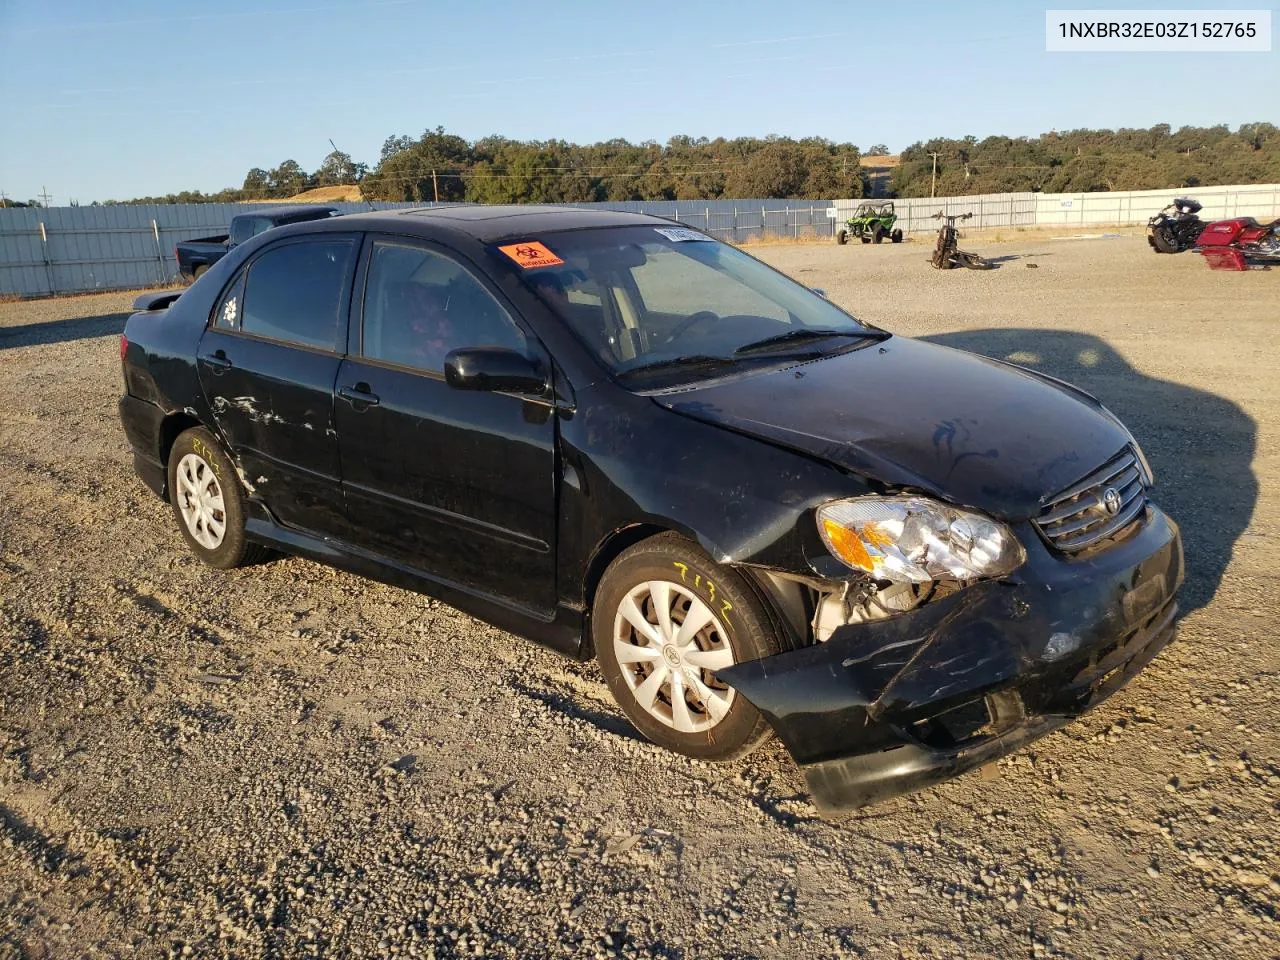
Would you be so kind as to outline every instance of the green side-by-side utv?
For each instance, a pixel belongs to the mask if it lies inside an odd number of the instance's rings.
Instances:
[[[851,237],[856,237],[864,243],[880,243],[887,237],[894,243],[900,243],[903,238],[902,230],[895,227],[897,217],[894,211],[894,204],[890,201],[882,202],[864,202],[859,204],[852,215],[846,222],[846,226],[836,232],[836,242],[841,245],[846,244]]]

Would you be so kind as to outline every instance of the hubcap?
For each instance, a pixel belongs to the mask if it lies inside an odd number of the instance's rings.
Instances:
[[[187,453],[179,462],[176,472],[177,493],[180,512],[189,532],[198,543],[210,550],[217,549],[224,540],[226,529],[226,519],[224,498],[218,478],[208,463],[200,456],[194,453]]]
[[[728,714],[736,692],[715,677],[715,671],[733,666],[735,658],[723,625],[703,601],[679,584],[666,581],[647,581],[636,586],[623,598],[615,617],[613,648],[623,676],[637,703],[654,718],[684,734],[712,729]]]

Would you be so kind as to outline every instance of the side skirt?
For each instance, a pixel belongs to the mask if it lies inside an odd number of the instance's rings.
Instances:
[[[573,659],[586,659],[590,648],[584,641],[584,619],[581,611],[561,605],[549,616],[538,610],[513,603],[431,575],[423,571],[391,561],[343,542],[314,536],[284,527],[277,523],[261,502],[249,500],[246,530],[249,539],[282,552],[299,556],[394,586],[433,597],[492,625],[543,645]]]

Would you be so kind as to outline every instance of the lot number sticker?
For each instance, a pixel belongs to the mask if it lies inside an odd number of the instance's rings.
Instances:
[[[499,247],[499,250],[525,269],[560,265],[566,262],[556,255],[540,242],[524,242]]]
[[[685,228],[655,228],[656,232],[670,240],[679,242],[682,241],[692,241],[715,242],[714,238],[694,230]]]

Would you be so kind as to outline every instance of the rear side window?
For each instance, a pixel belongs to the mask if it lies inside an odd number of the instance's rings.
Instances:
[[[337,350],[340,309],[344,301],[354,249],[353,241],[324,239],[288,243],[270,248],[250,264],[234,323],[243,333],[326,350]],[[220,325],[225,325],[225,307],[217,319]]]
[[[243,243],[255,235],[264,231],[269,228],[269,221],[261,217],[241,216],[233,219],[230,232],[230,243],[235,244]]]

